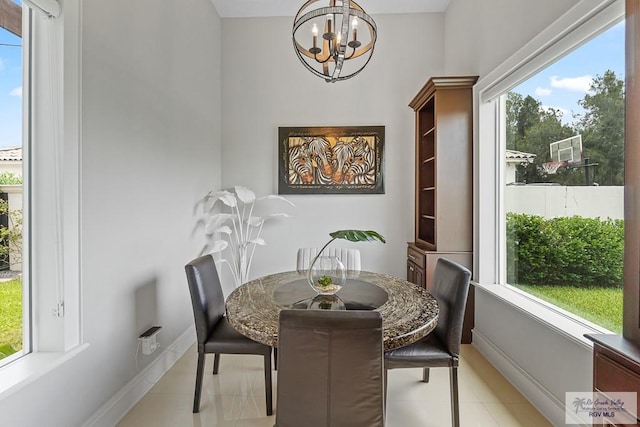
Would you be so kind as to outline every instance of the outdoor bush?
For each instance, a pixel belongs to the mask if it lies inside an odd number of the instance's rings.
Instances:
[[[622,220],[587,218],[577,216],[546,219],[536,215],[507,213],[507,279],[509,283],[531,285],[562,285],[578,287],[622,287],[624,235],[624,226]]]
[[[0,215],[7,215],[10,228],[0,224],[0,260],[7,263],[18,264],[22,262],[22,225],[23,221],[22,214],[22,210],[10,210],[7,201],[0,199]]]
[[[22,177],[11,172],[5,171],[0,173],[0,185],[19,185],[23,183],[23,181]]]

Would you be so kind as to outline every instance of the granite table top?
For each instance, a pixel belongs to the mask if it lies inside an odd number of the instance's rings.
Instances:
[[[349,272],[346,285],[333,297],[317,296],[306,281],[306,271],[290,271],[266,276],[248,282],[235,289],[226,300],[226,315],[231,325],[242,334],[254,340],[273,347],[278,346],[278,322],[279,312],[283,309],[315,309],[320,308],[377,310],[383,315],[383,338],[385,350],[395,349],[412,343],[428,335],[436,326],[438,319],[438,305],[436,299],[425,290],[408,281],[387,275],[365,271]]]

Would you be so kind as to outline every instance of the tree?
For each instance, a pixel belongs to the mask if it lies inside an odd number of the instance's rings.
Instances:
[[[550,161],[549,144],[555,141],[569,137],[575,134],[575,130],[571,126],[562,124],[562,113],[559,109],[544,108],[540,102],[529,95],[523,98],[521,94],[514,92],[508,92],[506,106],[507,117],[506,121],[507,145],[508,149],[532,153],[537,156],[532,164],[524,164],[519,167],[519,180],[525,182],[559,182],[566,185],[577,179],[570,171],[562,171],[558,175],[547,176],[542,167],[542,163]]]
[[[508,92],[506,104],[506,123],[507,148],[537,154],[534,163],[521,165],[518,172],[520,180],[526,182],[554,182],[566,185],[581,185],[584,181],[584,170],[580,168],[561,168],[555,175],[547,175],[542,168],[542,163],[549,161],[549,143],[578,134],[582,134],[583,144],[583,156],[598,164],[596,180],[600,185],[624,185],[624,118],[625,114],[624,91],[624,82],[616,76],[615,72],[608,70],[601,76],[597,75],[592,82],[590,90],[579,103],[585,110],[584,115],[575,115],[578,120],[575,128],[562,123],[562,112],[556,109],[544,108],[539,100],[513,92]]]
[[[614,71],[608,70],[601,76],[597,75],[592,82],[590,90],[579,103],[585,110],[584,115],[580,116],[577,128],[582,133],[585,150],[592,163],[598,163],[597,182],[602,185],[624,185],[624,122],[625,112],[624,89],[624,81],[618,78]]]

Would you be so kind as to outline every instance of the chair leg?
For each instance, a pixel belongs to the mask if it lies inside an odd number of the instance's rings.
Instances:
[[[429,381],[429,376],[430,372],[429,368],[423,368],[423,377],[422,382],[428,383]]]
[[[385,368],[387,367],[383,367],[383,372],[384,370],[383,377],[383,385],[384,389],[383,400],[384,407],[386,408],[387,394],[387,387],[388,373],[388,369]]]
[[[451,403],[452,427],[460,427],[459,414],[458,387],[457,367],[450,367],[450,383]]]
[[[206,354],[198,352],[198,356],[196,374],[196,379],[193,410],[193,413],[198,413],[199,411],[201,396],[202,387],[204,372],[205,360]]]
[[[387,425],[386,420],[386,416],[387,412],[386,408],[387,396],[387,385],[388,371],[384,365],[383,366],[383,422],[382,426]]]
[[[272,391],[272,384],[271,361],[271,351],[269,354],[264,356],[264,363],[265,381],[266,403],[266,412],[267,416],[271,416],[273,414]]]
[[[278,351],[277,347],[273,347],[274,361],[274,370],[277,370],[278,368]]]
[[[218,373],[220,357],[220,354],[216,353],[214,356],[213,373],[215,375]]]

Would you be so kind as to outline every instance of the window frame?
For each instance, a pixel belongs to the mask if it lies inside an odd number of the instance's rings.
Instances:
[[[74,357],[88,347],[82,340],[81,305],[80,213],[81,105],[81,2],[77,0],[65,0],[63,13],[57,18],[49,18],[23,5],[23,28],[28,40],[23,37],[23,46],[29,46],[23,53],[23,110],[25,115],[23,121],[23,157],[25,161],[24,186],[25,190],[24,211],[26,226],[22,235],[28,249],[24,255],[23,280],[28,281],[31,298],[26,303],[30,335],[30,352],[0,367],[0,399],[15,391]],[[64,310],[54,315],[62,301]]]
[[[21,40],[22,74],[22,104],[21,108],[23,141],[22,150],[22,169],[23,183],[23,247],[28,250],[23,250],[22,264],[23,268],[22,275],[22,307],[23,311],[22,320],[22,349],[11,355],[0,360],[0,369],[32,352],[32,303],[32,296],[28,268],[29,264],[28,223],[27,208],[28,190],[28,176],[29,170],[28,161],[27,135],[29,131],[29,102],[24,100],[29,98],[29,73],[31,58],[24,53],[31,51],[31,19],[30,10],[22,7],[21,18],[21,23],[18,36]]]
[[[503,157],[506,148],[505,103],[504,98],[508,91],[599,34],[624,19],[624,0],[603,0],[595,1],[583,0],[566,13],[493,71],[479,80],[474,89],[474,97],[477,104],[475,150],[474,154],[477,180],[475,201],[476,209],[476,224],[483,224],[476,228],[476,243],[474,259],[477,286],[510,304],[577,342],[589,347],[593,344],[583,337],[584,333],[611,333],[605,329],[564,310],[511,286],[506,283],[506,225]]]

